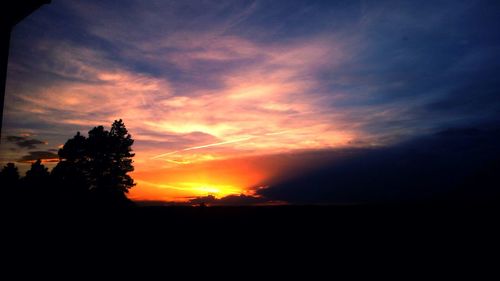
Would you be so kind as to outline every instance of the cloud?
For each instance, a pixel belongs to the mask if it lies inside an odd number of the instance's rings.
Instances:
[[[26,136],[7,136],[6,138],[8,142],[10,142],[15,143],[18,147],[22,148],[33,149],[40,145],[44,144],[46,146],[47,142],[40,140],[32,138],[30,138]]]
[[[500,196],[497,173],[500,166],[500,151],[497,142],[500,132],[498,128],[478,127],[480,128],[450,128],[428,136],[422,137],[391,147],[361,150],[347,157],[326,163],[314,168],[286,175],[266,189],[260,189],[257,193],[271,200],[281,200],[293,203],[324,203],[337,204],[352,203],[425,202],[435,201],[442,202],[459,200],[463,202],[481,202],[498,200]]]
[[[60,161],[58,155],[52,152],[48,151],[30,151],[28,155],[25,155],[18,159],[17,162],[26,163],[31,163],[40,159],[43,162],[56,162]]]

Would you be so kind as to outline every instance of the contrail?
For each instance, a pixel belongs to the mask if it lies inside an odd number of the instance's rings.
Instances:
[[[155,159],[160,158],[164,156],[175,154],[176,153],[181,151],[179,150],[175,151],[174,151],[158,155],[151,158],[151,159]]]
[[[181,150],[178,150],[158,155],[154,156],[149,159],[157,159],[166,156],[178,153],[178,152],[187,151],[205,148],[223,145],[228,144],[245,141],[256,138],[267,136],[279,135],[290,131],[292,130],[286,130],[284,131],[276,132],[272,133],[268,133],[258,136],[251,136],[222,142],[204,145],[186,148]]]
[[[244,141],[254,138],[256,137],[254,136],[250,136],[252,137],[247,137],[233,140],[227,141],[211,144],[199,146],[183,149],[183,151],[186,151],[191,150],[204,148],[216,146],[233,143]]]
[[[284,131],[277,132],[273,133],[271,133],[263,134],[266,136],[278,135],[286,133],[292,130],[286,130]]]
[[[252,137],[247,137],[233,140],[216,143],[206,145],[191,147],[180,150],[170,152],[158,155],[151,158],[151,159],[155,159],[174,154],[182,151],[186,151],[198,149],[206,148],[210,147],[223,145],[233,143],[244,141],[254,138],[256,137],[254,136],[250,136]]]

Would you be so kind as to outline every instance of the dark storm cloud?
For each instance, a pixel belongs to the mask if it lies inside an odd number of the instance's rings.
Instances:
[[[18,147],[22,148],[33,149],[37,147],[38,145],[47,144],[47,142],[40,140],[23,136],[7,136],[6,138],[8,142],[10,142],[15,143]]]
[[[468,202],[481,201],[492,201],[500,199],[498,172],[500,168],[500,148],[498,144],[500,137],[500,128],[491,125],[477,128],[450,128],[429,136],[420,138],[391,147],[367,150],[361,150],[350,157],[338,160],[322,166],[304,171],[298,176],[292,176],[297,173],[291,173],[266,189],[260,190],[260,194],[271,200],[282,200],[294,203],[376,203],[436,200],[460,200]]]
[[[486,73],[482,73],[481,77],[476,77],[474,81],[468,81],[448,92],[446,96],[439,99],[424,106],[424,108],[427,112],[432,113],[456,114],[459,113],[465,116],[476,115],[476,116],[489,115],[498,116],[500,112],[500,103],[498,100],[498,96],[500,96],[500,81],[498,81],[497,77],[493,77],[494,72],[493,71]],[[490,77],[487,76],[488,73]]]
[[[43,161],[50,162],[58,162],[58,155],[52,152],[48,151],[30,151],[28,155],[25,155],[18,159],[17,162],[26,163],[30,163],[39,159]]]

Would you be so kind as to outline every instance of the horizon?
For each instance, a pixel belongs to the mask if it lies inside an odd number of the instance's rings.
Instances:
[[[436,3],[341,1],[208,1],[125,1],[118,4],[112,1],[54,1],[36,11],[12,29],[0,152],[0,165],[14,161],[23,173],[39,158],[50,169],[57,164],[59,148],[78,131],[84,135],[95,126],[107,126],[121,118],[135,141],[133,146],[135,170],[131,174],[137,184],[128,195],[131,200],[188,204],[205,199],[215,204],[352,204],[390,200],[405,202],[444,193],[483,172],[499,160],[500,105],[498,72],[500,65],[499,4],[491,1],[441,1]],[[403,163],[404,169],[392,163]],[[462,180],[452,175],[464,175]]]

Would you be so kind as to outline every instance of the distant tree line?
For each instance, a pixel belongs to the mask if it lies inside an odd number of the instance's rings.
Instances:
[[[135,185],[134,180],[127,174],[135,169],[132,164],[134,155],[131,148],[134,142],[121,119],[114,121],[109,131],[105,130],[103,126],[97,126],[88,132],[88,137],[82,136],[79,132],[72,138],[68,140],[58,152],[59,162],[50,173],[47,168],[43,165],[41,159],[34,162],[24,177],[20,177],[18,169],[14,163],[9,163],[0,171],[0,180],[4,195],[4,205],[19,205],[28,204],[32,206],[39,206],[48,205],[53,206],[64,205],[74,207],[82,206],[117,207],[132,205],[131,201],[126,197],[126,193]]]

